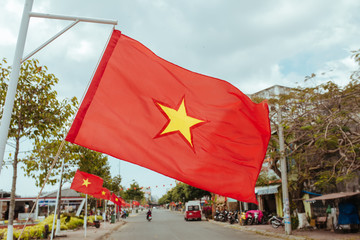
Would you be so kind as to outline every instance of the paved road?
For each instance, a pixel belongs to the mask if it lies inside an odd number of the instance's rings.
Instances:
[[[172,239],[173,240],[190,240],[194,239],[199,240],[227,240],[240,239],[253,240],[278,239],[251,233],[243,232],[235,229],[227,228],[205,221],[190,221],[188,222],[184,221],[183,215],[176,212],[171,212],[167,210],[161,210],[155,209],[153,212],[153,218],[151,222],[147,222],[145,212],[141,212],[136,216],[125,219],[128,222],[115,232],[114,232],[107,238],[111,240],[120,239],[143,240],[147,239],[166,240]]]

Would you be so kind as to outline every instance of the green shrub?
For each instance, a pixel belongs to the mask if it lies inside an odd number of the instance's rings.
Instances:
[[[7,233],[7,229],[5,228],[1,229],[0,230],[0,239],[6,238],[5,237]]]
[[[95,215],[90,216],[88,218],[88,222],[89,222],[93,223],[95,219]],[[98,215],[97,216],[97,220],[100,220],[98,221],[103,220],[102,216]]]
[[[50,215],[43,221],[33,226],[29,226],[25,228],[22,234],[21,239],[25,240],[36,239],[41,239],[43,234],[45,231],[45,225],[49,225],[49,231],[52,231],[53,215]],[[60,229],[63,230],[74,229],[83,226],[84,222],[83,219],[74,216],[70,217],[69,221],[65,221],[69,215],[62,215],[60,219]],[[7,230],[5,227],[4,229],[0,229],[0,239],[6,239],[7,235]],[[17,239],[20,235],[22,229],[14,229],[13,231],[13,237]],[[94,216],[90,216],[89,219],[94,219]],[[96,217],[100,220],[102,219],[101,216]],[[56,226],[55,224],[55,228],[56,230]]]
[[[66,225],[68,228],[69,229],[73,229],[77,228],[81,226],[83,226],[84,222],[84,220],[76,217],[71,217],[70,221],[66,223]]]
[[[292,230],[293,230],[297,229],[299,222],[298,217],[296,216],[291,216],[291,226]]]

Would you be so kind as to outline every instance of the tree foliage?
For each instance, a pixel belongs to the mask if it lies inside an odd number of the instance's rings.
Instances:
[[[133,181],[133,182],[127,190],[122,193],[122,197],[127,201],[135,200],[140,202],[141,201],[144,199],[144,193],[137,182],[135,181]]]
[[[186,202],[190,200],[200,199],[205,196],[211,196],[210,192],[188,185],[184,183],[179,183],[159,199],[159,204],[166,204],[172,202]]]
[[[40,66],[38,60],[28,60],[21,65],[20,73],[17,88],[11,120],[9,129],[8,140],[14,144],[14,155],[9,157],[13,163],[13,176],[10,209],[9,225],[13,225],[13,215],[15,204],[14,198],[16,190],[17,168],[20,150],[20,146],[24,141],[29,140],[33,143],[45,138],[50,138],[57,135],[64,127],[69,118],[74,112],[74,108],[77,102],[76,98],[66,99],[59,101],[57,97],[57,92],[52,88],[58,83],[58,79],[54,75],[47,72],[46,66]],[[2,60],[0,67],[0,87],[1,91],[0,96],[0,117],[2,117],[7,89],[8,87],[10,68],[5,66],[7,60]],[[26,159],[27,154],[23,154],[23,159]]]
[[[342,88],[330,81],[317,87],[297,88],[285,94],[269,99],[271,110],[270,118],[273,130],[277,130],[278,122],[278,114],[282,115],[286,152],[285,152],[288,168],[288,179],[290,188],[289,192],[292,199],[301,199],[303,189],[317,192],[326,193],[337,191],[338,184],[351,179],[360,168],[360,161],[359,157],[360,149],[360,95],[359,70],[351,75],[350,82]],[[279,142],[277,134],[273,134],[269,143],[268,154],[272,158],[271,167],[280,178],[282,176],[279,167],[280,154],[279,150]],[[300,212],[303,207],[300,200],[298,201]],[[314,73],[305,80],[316,78]],[[354,57],[359,62],[359,51]]]

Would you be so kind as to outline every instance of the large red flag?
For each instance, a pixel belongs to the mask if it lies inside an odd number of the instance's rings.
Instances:
[[[76,191],[81,192],[87,194],[95,194],[101,191],[102,190],[103,180],[102,178],[95,175],[84,172],[77,170],[70,188]]]
[[[267,102],[255,104],[244,94],[228,82],[186,70],[159,57],[140,43],[114,30],[111,38],[85,97],[68,134],[66,140],[83,146],[150,169],[193,186],[242,201],[256,203],[254,188],[266,151],[270,135],[270,128]]]
[[[98,198],[104,199],[106,200],[110,200],[111,198],[111,194],[110,190],[109,190],[106,188],[102,188],[99,192],[92,194],[93,197]]]

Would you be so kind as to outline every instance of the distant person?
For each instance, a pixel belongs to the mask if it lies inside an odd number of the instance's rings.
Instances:
[[[149,219],[149,216],[152,216],[152,213],[150,208],[147,213],[147,219]]]

